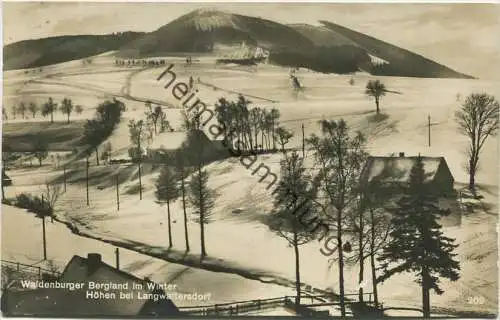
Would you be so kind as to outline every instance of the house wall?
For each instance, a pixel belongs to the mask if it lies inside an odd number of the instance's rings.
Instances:
[[[451,196],[453,192],[454,179],[449,170],[448,166],[442,161],[439,166],[432,183],[434,191],[441,195]]]

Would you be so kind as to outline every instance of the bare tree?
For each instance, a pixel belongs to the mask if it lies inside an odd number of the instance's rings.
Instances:
[[[158,130],[157,129],[159,124],[161,127],[162,122],[164,121],[166,116],[161,107],[162,106],[157,105],[154,109],[149,108],[146,112],[148,119],[150,119],[154,128],[154,132],[156,136],[158,134]]]
[[[145,126],[143,120],[136,121],[134,120],[130,120],[128,125],[129,127],[130,140],[137,150],[138,154],[138,164],[139,184],[139,188],[140,200],[142,200],[142,189],[141,164],[143,152],[142,149],[142,144],[146,137]]]
[[[379,105],[380,101],[380,98],[386,94],[387,90],[384,84],[379,80],[370,80],[367,84],[366,86],[365,93],[367,96],[372,97],[375,99],[376,109],[376,113],[379,114],[380,113],[380,109]]]
[[[178,182],[174,174],[168,166],[164,165],[161,169],[160,174],[155,184],[156,188],[155,196],[160,203],[165,203],[166,201],[167,207],[168,231],[169,244],[169,248],[173,247],[172,246],[172,233],[170,203],[179,197],[179,189]]]
[[[13,119],[15,120],[16,118],[17,113],[18,109],[16,105],[12,105],[11,108],[11,114]]]
[[[278,186],[274,202],[275,208],[275,212],[270,219],[270,228],[287,241],[289,246],[293,247],[295,255],[296,297],[295,303],[297,307],[300,306],[301,292],[299,247],[313,240],[314,236],[313,232],[309,229],[309,223],[303,222],[303,216],[309,212],[308,208],[299,215],[298,211],[303,207],[303,203],[308,199],[312,198],[313,190],[311,183],[311,179],[306,172],[303,161],[295,151],[289,157],[285,156],[281,163],[281,170],[282,174]]]
[[[180,192],[182,197],[182,201],[184,220],[184,228],[185,238],[186,252],[190,251],[188,231],[187,221],[188,221],[187,217],[186,206],[186,196],[187,192],[186,183],[186,179],[188,175],[188,169],[186,166],[185,156],[184,152],[185,152],[183,147],[179,148],[175,155],[175,160],[176,172],[178,180],[180,180]]]
[[[61,103],[60,110],[62,113],[67,115],[67,122],[69,125],[70,121],[70,116],[73,110],[74,106],[71,99],[67,98],[64,98]]]
[[[455,113],[455,117],[460,132],[469,138],[469,145],[466,152],[468,159],[466,169],[469,175],[469,189],[475,190],[475,178],[479,165],[479,156],[483,146],[488,137],[496,135],[499,127],[499,103],[493,96],[483,93],[473,93],[467,97],[460,110]]]
[[[195,217],[194,220],[200,224],[200,234],[201,256],[202,261],[207,254],[205,243],[205,224],[212,222],[212,210],[214,206],[215,198],[215,194],[213,190],[208,187],[208,181],[209,175],[207,170],[200,170],[192,175],[189,187],[188,199],[193,209],[193,213]]]
[[[75,111],[79,116],[83,111],[83,107],[80,105],[76,105],[75,107]]]
[[[365,139],[361,133],[352,136],[346,122],[342,119],[338,121],[321,120],[322,137],[312,135],[308,142],[312,145],[315,155],[315,162],[318,167],[318,172],[313,179],[321,195],[324,195],[325,201],[322,212],[326,221],[334,227],[337,241],[336,246],[338,254],[339,286],[341,316],[345,317],[346,313],[345,304],[344,279],[344,251],[350,251],[350,245],[344,244],[344,228],[346,224],[346,216],[349,215],[359,198],[359,178],[366,156],[364,149]]]
[[[38,105],[34,102],[30,102],[28,108],[28,109],[31,113],[33,118],[35,118],[36,114],[38,111],[39,110]]]
[[[18,107],[18,111],[20,115],[21,113],[22,118],[24,119],[27,111],[28,109],[25,103],[23,102],[21,102]]]
[[[277,138],[280,145],[283,153],[285,152],[285,146],[293,136],[293,133],[285,128],[280,126],[280,127],[277,128],[275,133],[276,133]]]
[[[32,151],[33,156],[37,158],[39,162],[39,166],[41,167],[42,165],[42,161],[48,157],[48,144],[46,140],[42,137],[37,137],[33,144],[33,153]]]
[[[45,261],[47,258],[46,233],[45,222],[45,218],[50,217],[53,223],[54,212],[55,206],[61,194],[61,184],[54,184],[46,183],[46,189],[42,194],[41,205],[39,209],[35,212],[38,217],[42,219],[43,248],[43,256]]]
[[[59,184],[54,184],[46,183],[46,185],[44,193],[43,193],[45,201],[48,206],[49,210],[49,212],[48,216],[52,215],[56,204],[62,192],[61,191],[61,185]]]
[[[57,111],[57,103],[54,102],[52,98],[53,97],[49,97],[47,102],[43,104],[42,109],[42,114],[45,118],[45,116],[50,114],[51,118],[51,123],[55,122],[53,120],[53,118],[54,112]]]

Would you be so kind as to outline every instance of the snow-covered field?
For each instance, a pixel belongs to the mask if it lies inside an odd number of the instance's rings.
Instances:
[[[402,94],[387,94],[381,101],[381,110],[388,117],[379,123],[372,120],[376,105],[363,94],[365,84],[373,76],[361,74],[354,76],[355,84],[349,85],[350,76],[326,75],[300,70],[297,75],[306,89],[297,95],[292,92],[287,69],[264,65],[253,68],[216,67],[208,60],[185,68],[180,59],[167,59],[173,63],[177,81],[188,82],[189,75],[218,87],[248,94],[256,106],[280,109],[282,124],[296,133],[290,144],[299,147],[301,142],[300,127],[304,123],[306,135],[318,132],[317,120],[344,118],[352,128],[364,132],[368,139],[368,151],[374,155],[404,152],[408,155],[444,156],[457,183],[465,183],[467,178],[463,168],[466,139],[457,132],[453,116],[459,105],[456,95],[460,93],[462,98],[473,92],[486,92],[500,97],[500,85],[480,80],[424,79],[378,77],[388,88]],[[231,267],[255,271],[263,270],[294,280],[293,250],[263,224],[261,218],[268,213],[272,202],[271,195],[259,178],[234,158],[209,164],[210,185],[217,193],[214,221],[206,227],[207,251],[209,256]],[[455,283],[442,282],[446,292],[443,296],[431,295],[432,307],[492,312],[497,313],[497,240],[496,236],[498,177],[498,141],[492,138],[485,146],[481,159],[481,169],[476,179],[485,189],[483,202],[493,207],[463,216],[461,227],[446,228],[446,234],[457,238],[462,278]],[[155,202],[153,191],[156,172],[143,177],[144,189],[142,201],[137,194],[126,194],[126,190],[137,184],[137,180],[124,182],[120,187],[120,211],[116,211],[115,190],[112,186],[99,191],[93,182],[90,192],[90,208],[85,203],[85,184],[71,184],[57,205],[57,216],[75,224],[83,232],[98,237],[117,241],[145,252],[154,252],[167,247],[166,209]],[[113,144],[114,156],[124,155],[129,144],[127,120],[144,118],[144,104],[133,98],[148,98],[162,101],[179,109],[165,108],[169,120],[177,130],[180,126],[180,105],[170,90],[164,88],[165,81],[156,81],[163,68],[154,68],[141,71],[113,66],[114,60],[108,57],[99,57],[87,69],[88,73],[103,70],[101,74],[83,74],[85,70],[77,62],[50,67],[60,75],[22,86],[23,99],[31,97],[30,90],[40,90],[39,95],[56,97],[73,94],[83,86],[87,86],[86,93],[81,93],[85,110],[92,110],[98,101],[109,95],[118,95],[126,104],[128,109],[121,124],[108,140]],[[315,242],[301,247],[301,275],[304,282],[319,288],[338,289],[336,265],[329,267],[329,261],[319,251],[323,244]],[[380,299],[388,306],[420,307],[421,295],[418,287],[409,275],[398,275],[380,286]],[[7,197],[24,191],[37,192],[48,173],[34,169],[29,172],[9,171],[15,186],[7,188]],[[172,204],[174,251],[184,252],[184,237],[181,202]],[[219,97],[236,98],[234,94],[197,84],[197,98],[211,106]],[[9,102],[19,98],[18,85],[30,76],[15,71],[5,73]],[[199,229],[195,223],[189,222],[191,253],[199,253]],[[355,292],[358,272],[356,267],[347,267],[346,290],[351,293]],[[278,175],[280,155],[267,155],[257,158]],[[193,285],[208,288],[219,286],[219,279],[200,277]],[[480,295],[486,299],[484,305],[467,305],[468,298]],[[168,133],[156,138],[155,144],[169,146]],[[431,116],[431,148],[427,144],[427,115]],[[261,298],[277,296],[262,290]],[[3,230],[9,229],[9,220],[3,220]],[[64,82],[52,88],[51,81]],[[92,113],[84,112],[80,118],[90,117]],[[308,161],[312,167],[312,158],[309,153]],[[122,96],[125,89],[130,96]]]
[[[279,297],[292,294],[294,290],[281,286],[262,283],[226,273],[211,272],[168,262],[122,248],[120,252],[120,268],[138,277],[148,277],[155,282],[177,284],[177,293],[187,293],[210,294],[209,299],[201,301],[173,300],[178,307],[198,305],[210,305],[238,301],[258,299],[265,296]],[[42,250],[42,231],[41,220],[23,210],[2,204],[2,259],[38,266],[44,266]],[[48,259],[62,270],[73,255],[79,255],[85,258],[88,253],[100,253],[104,263],[115,266],[115,247],[103,242],[75,235],[63,224],[57,222],[51,223],[48,218],[46,222],[47,251]]]

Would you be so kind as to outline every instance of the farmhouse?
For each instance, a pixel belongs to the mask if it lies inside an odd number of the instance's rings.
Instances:
[[[376,181],[382,191],[395,199],[402,195],[406,192],[409,185],[411,168],[416,164],[417,156],[405,156],[403,152],[397,156],[382,157],[376,156],[368,158],[360,178],[360,183],[364,188]],[[429,191],[436,196],[440,208],[450,210],[450,214],[446,216],[441,217],[440,222],[443,227],[456,226],[461,224],[461,210],[454,187],[454,179],[444,157],[422,157],[424,166],[425,180],[424,182]]]
[[[168,299],[164,299],[156,301],[149,299],[137,299],[135,295],[139,292],[144,295],[150,294],[160,294],[164,292],[157,289],[153,290],[147,289],[149,281],[138,278],[103,262],[99,254],[91,253],[85,258],[75,255],[66,266],[62,274],[56,281],[63,283],[84,283],[83,289],[77,290],[67,290],[59,288],[40,288],[32,290],[10,291],[5,301],[4,314],[12,316],[24,316],[31,315],[51,317],[96,317],[100,316],[113,317],[170,316],[179,315],[179,311],[172,301]]]
[[[379,156],[369,157],[363,170],[361,176],[361,184],[366,186],[376,180],[383,186],[388,188],[392,191],[404,191],[409,183],[411,169],[415,164],[418,157],[414,156],[405,156],[404,153],[400,153],[399,156],[389,156],[385,157]],[[422,157],[425,174],[425,183],[428,189],[437,196],[447,197],[453,194],[454,179],[444,157]]]

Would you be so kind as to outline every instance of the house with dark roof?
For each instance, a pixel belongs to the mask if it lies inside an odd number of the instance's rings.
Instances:
[[[186,161],[190,161],[190,155],[194,154],[201,149],[203,161],[207,162],[219,160],[227,158],[231,156],[227,148],[223,146],[218,140],[211,140],[203,130],[194,130],[190,135],[185,132],[170,132],[162,134],[159,138],[155,140],[155,144],[151,145],[147,153],[147,159],[154,162],[166,162],[171,161],[174,159],[176,151],[182,148],[186,151]]]
[[[360,177],[360,183],[362,187],[366,188],[371,186],[378,189],[377,192],[382,192],[394,199],[396,199],[407,192],[410,180],[410,173],[417,160],[418,156],[406,156],[402,152],[397,156],[373,156],[368,158]],[[436,197],[439,207],[443,209],[449,209],[450,214],[441,218],[440,222],[443,227],[447,227],[460,225],[461,221],[461,210],[454,187],[454,178],[448,166],[444,157],[428,157],[422,156],[425,178],[424,183],[427,189]]]
[[[407,188],[409,184],[410,174],[411,170],[416,163],[418,156],[405,156],[404,153],[400,153],[399,156],[373,156],[368,158],[360,178],[361,185],[367,185],[375,181],[381,185],[387,187],[392,191],[403,190]],[[448,166],[444,157],[421,157],[424,165],[425,180],[424,182],[428,189],[437,196],[441,196],[445,197],[450,196],[454,193],[454,178]]]
[[[164,317],[178,316],[180,312],[173,302],[166,297],[158,285],[152,283],[147,279],[141,279],[107,264],[101,261],[101,255],[91,253],[85,258],[75,255],[68,263],[59,279],[55,282],[47,282],[42,286],[38,286],[34,289],[15,291],[9,291],[5,303],[4,315],[17,316],[80,317],[139,317],[143,316]],[[71,284],[80,284],[80,288],[72,289],[53,286],[56,282],[60,285]]]

